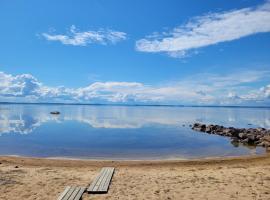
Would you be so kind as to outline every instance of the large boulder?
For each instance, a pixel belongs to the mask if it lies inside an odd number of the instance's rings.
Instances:
[[[270,142],[264,141],[260,143],[259,142],[258,146],[262,146],[267,148],[270,147]]]
[[[262,139],[263,141],[270,142],[270,135],[265,135],[267,136],[263,136]]]
[[[244,132],[240,132],[238,135],[239,138],[242,139],[246,139],[247,138],[247,134]]]
[[[195,123],[192,128],[193,130],[205,132],[206,126],[205,124]]]
[[[247,133],[247,137],[249,141],[249,143],[254,143],[256,141],[256,137],[255,134],[250,134],[252,133],[248,134]]]

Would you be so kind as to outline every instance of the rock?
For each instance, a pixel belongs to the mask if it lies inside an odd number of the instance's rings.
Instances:
[[[263,146],[265,144],[262,142],[260,142],[256,145],[259,146]]]
[[[231,141],[231,143],[234,147],[238,147],[239,145],[239,139],[235,137],[233,137]]]
[[[238,132],[236,131],[237,130],[231,127],[228,128],[224,129],[223,133],[225,133],[223,135],[230,137],[237,137],[238,136]]]
[[[207,126],[205,130],[205,132],[210,133],[211,133],[212,130],[211,127]]]
[[[241,132],[244,132],[242,133],[246,132],[246,129],[242,128],[237,130],[239,130],[239,134]]]
[[[262,142],[258,140],[253,143],[256,145],[258,145]]]
[[[264,145],[264,147],[268,148],[269,146],[270,148],[270,142],[265,142]]]
[[[206,126],[205,124],[195,123],[192,128],[194,130],[205,132]]]
[[[262,141],[259,145],[258,143],[258,146],[262,146],[267,148],[270,147],[270,142],[263,141],[263,143]]]
[[[249,143],[249,139],[247,138],[245,139],[240,141],[244,144],[248,144]]]
[[[264,135],[258,134],[254,137],[256,137],[256,140],[260,140],[263,136]]]
[[[252,132],[250,131],[252,130],[248,129],[244,132],[248,134]]]
[[[246,139],[247,137],[246,133],[242,132],[241,131],[238,135],[238,137],[242,139]]]
[[[202,125],[199,123],[194,123],[193,127],[198,127]]]
[[[256,128],[256,130],[259,132],[267,130],[264,128]]]
[[[231,142],[239,142],[239,139],[236,137],[232,137],[231,140]]]
[[[218,126],[212,124],[208,126],[211,130],[211,131],[215,131],[217,127]]]
[[[218,126],[214,132],[218,134],[221,134],[223,132],[223,128],[219,127]]]
[[[54,111],[50,112],[50,114],[59,115],[61,113],[58,111]]]
[[[201,125],[200,129],[201,131],[205,132],[206,126],[204,123],[203,125]]]
[[[19,166],[15,166],[14,168],[19,168]]]
[[[254,142],[256,140],[256,136],[253,134],[247,134],[247,138],[248,138],[250,142]]]
[[[235,128],[231,130],[231,135],[234,137],[238,137],[240,131],[238,130],[240,129],[235,129]]]
[[[261,138],[263,139],[261,140],[265,141],[270,142],[270,135],[267,135]]]

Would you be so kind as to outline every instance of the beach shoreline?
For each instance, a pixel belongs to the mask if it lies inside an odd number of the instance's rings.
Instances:
[[[56,199],[66,186],[70,185],[87,186],[93,180],[100,170],[101,167],[108,166],[116,167],[116,171],[108,194],[100,195],[94,195],[84,194],[82,200],[94,199],[98,200],[105,199],[199,199],[266,199],[270,199],[270,152],[264,155],[262,155],[222,158],[189,160],[148,160],[137,161],[133,160],[125,161],[93,160],[32,158],[8,156],[0,156],[0,199],[4,199],[17,200],[22,199],[29,200],[36,199],[40,200],[44,199]]]
[[[140,165],[144,166],[151,165],[158,165],[162,166],[171,165],[200,165],[205,164],[240,163],[245,161],[254,162],[262,161],[270,159],[270,151],[266,150],[266,153],[262,154],[254,155],[234,156],[222,157],[210,157],[195,159],[162,159],[132,160],[125,159],[121,160],[96,159],[83,159],[77,158],[55,157],[44,158],[40,157],[34,157],[16,156],[18,155],[10,156],[0,156],[0,162],[5,163],[21,165],[36,166],[50,166],[67,167],[72,166],[70,167],[76,166],[80,167],[87,166],[98,166],[103,165],[122,166],[131,166],[135,165],[136,166]]]

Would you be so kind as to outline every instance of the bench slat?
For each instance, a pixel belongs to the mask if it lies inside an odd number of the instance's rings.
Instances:
[[[110,169],[107,169],[106,173],[101,182],[98,186],[97,191],[100,191],[102,188],[107,179],[108,176],[110,172]]]
[[[110,173],[107,177],[107,178],[102,187],[100,190],[106,192],[104,191],[108,191],[111,180],[114,173],[114,169],[112,169],[114,168],[110,169]]]
[[[85,187],[81,187],[80,190],[77,195],[74,199],[75,200],[80,200],[86,188]]]
[[[68,200],[71,195],[75,189],[75,187],[71,187],[64,197],[63,198],[62,200]]]
[[[69,198],[68,200],[73,200],[76,196],[80,189],[79,187],[75,187],[74,191],[73,192]]]
[[[98,191],[98,189],[100,185],[101,183],[102,185],[102,182],[106,177],[108,169],[105,169],[104,173],[103,174],[99,179],[93,189],[93,191]]]
[[[80,200],[85,190],[85,187],[77,187],[69,186],[67,187],[66,187],[64,191],[59,197],[57,200]]]
[[[92,191],[94,188],[99,179],[104,173],[106,169],[107,168],[102,168],[101,172],[99,174],[91,184],[89,187],[87,191]]]
[[[64,191],[65,192],[62,192],[60,196],[59,196],[57,200],[62,200],[63,198],[69,190],[71,187],[69,186],[67,186]]]
[[[88,193],[106,193],[108,191],[111,180],[114,172],[114,168],[110,167],[103,167],[100,173],[92,183],[87,190]]]
[[[110,175],[110,173],[111,169],[108,169],[106,173],[106,175],[102,182],[102,184],[100,184],[98,189],[99,191],[102,190],[103,187],[107,180]]]

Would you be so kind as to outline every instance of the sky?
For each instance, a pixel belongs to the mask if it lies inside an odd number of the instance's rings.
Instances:
[[[135,104],[209,105],[270,106],[270,0],[206,0],[202,1],[188,0],[90,0],[83,0],[79,1],[71,0],[46,1],[24,0],[0,0],[0,102],[37,102],[82,103]]]

